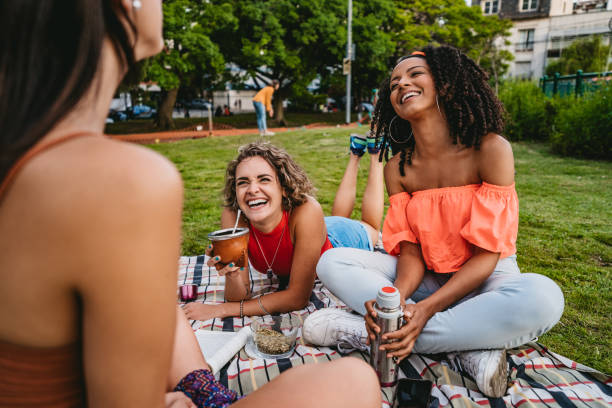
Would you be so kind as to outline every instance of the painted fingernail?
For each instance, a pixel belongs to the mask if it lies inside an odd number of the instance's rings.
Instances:
[[[218,257],[217,255],[214,259],[217,261],[221,260],[220,259],[219,255]]]
[[[208,249],[212,249],[212,244],[209,244],[208,247]]]
[[[246,268],[242,267],[241,266],[240,271],[244,271],[245,269]]]
[[[231,263],[227,266],[232,267],[234,267],[234,265],[235,264]]]

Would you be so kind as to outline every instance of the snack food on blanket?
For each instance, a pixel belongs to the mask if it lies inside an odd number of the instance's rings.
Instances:
[[[297,318],[293,318],[286,316],[266,316],[264,317],[251,317],[251,330],[253,334],[253,339],[258,351],[267,354],[275,355],[287,353],[294,347],[300,322]]]
[[[258,350],[267,354],[281,354],[289,351],[290,347],[287,337],[283,335],[283,334],[273,330],[265,328],[261,328],[255,332],[255,340]]]

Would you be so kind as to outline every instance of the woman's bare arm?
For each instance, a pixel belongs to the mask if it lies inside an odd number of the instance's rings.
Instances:
[[[260,300],[267,313],[287,312],[301,309],[307,305],[312,289],[316,275],[315,269],[319,258],[321,249],[326,238],[326,231],[322,209],[315,199],[311,199],[292,212],[295,227],[293,259],[288,289],[266,295]],[[267,315],[262,309],[257,298],[243,303],[244,315]],[[225,303],[224,316],[234,316],[239,314],[239,303]]]
[[[82,265],[74,273],[74,289],[82,305],[82,329],[84,365],[89,407],[134,406],[163,407],[174,337],[176,304],[176,276],[180,251],[180,237],[182,194],[182,183],[179,175],[171,164],[153,152],[132,146],[120,146],[110,142],[98,147],[98,156],[92,159],[92,166],[109,166],[103,177],[96,168],[91,173],[83,172],[76,179],[75,183],[83,183],[81,195],[75,199],[66,237]],[[108,157],[113,157],[112,166],[108,161]]]

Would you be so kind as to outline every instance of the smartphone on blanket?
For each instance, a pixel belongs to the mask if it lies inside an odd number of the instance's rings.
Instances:
[[[432,381],[420,379],[411,379],[405,378],[399,380],[396,389],[395,398],[398,408],[428,408],[430,403],[431,392],[433,384]]]

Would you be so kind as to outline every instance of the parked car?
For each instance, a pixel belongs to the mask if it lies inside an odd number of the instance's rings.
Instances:
[[[191,109],[198,109],[205,110],[212,109],[212,104],[206,100],[199,98],[195,98],[197,99],[193,99],[188,103],[188,107]]]
[[[138,105],[134,105],[131,110],[131,117],[135,119],[146,119],[153,118],[157,116],[157,110],[147,105],[141,104]]]
[[[128,116],[125,112],[119,111],[114,109],[110,109],[107,118],[112,120],[112,122],[108,122],[108,123],[112,123],[127,120]]]

